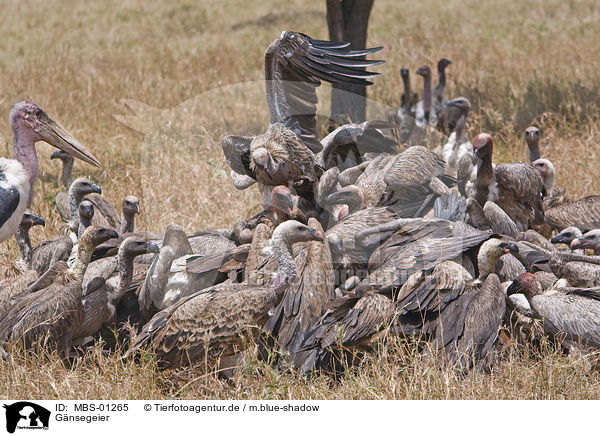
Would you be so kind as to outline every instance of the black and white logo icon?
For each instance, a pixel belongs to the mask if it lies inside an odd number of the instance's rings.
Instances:
[[[16,429],[48,429],[49,421],[51,412],[43,407],[31,402],[22,401],[8,405],[4,404],[6,419],[6,429],[10,434],[14,433]]]

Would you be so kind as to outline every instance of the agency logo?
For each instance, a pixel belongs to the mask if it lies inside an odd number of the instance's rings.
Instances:
[[[22,401],[8,405],[4,404],[6,419],[6,429],[10,434],[14,433],[16,429],[48,429],[51,412],[43,407],[31,402]]]

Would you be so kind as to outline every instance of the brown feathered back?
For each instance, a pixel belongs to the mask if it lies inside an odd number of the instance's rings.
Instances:
[[[532,224],[538,224],[542,223],[544,219],[543,200],[546,191],[541,174],[528,164],[522,163],[515,163],[513,164],[498,164],[495,168],[495,173],[498,190],[494,200],[509,216],[517,225],[521,231],[525,230]]]

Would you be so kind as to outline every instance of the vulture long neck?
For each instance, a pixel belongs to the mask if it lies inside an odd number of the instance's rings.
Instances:
[[[70,186],[72,181],[72,171],[74,163],[74,158],[69,158],[71,159],[64,159],[63,161],[62,176],[62,182],[65,188],[69,189]]]
[[[527,142],[527,143],[529,151],[529,155],[530,163],[541,158],[541,154],[539,144],[539,140],[533,139],[529,139],[528,137]]]
[[[495,180],[495,175],[492,163],[491,153],[478,163],[476,182],[476,201],[483,207],[489,196],[489,187]]]
[[[410,110],[411,102],[411,96],[410,77],[407,75],[402,77],[403,82],[404,86],[404,93],[401,99],[401,107],[402,107],[408,111]]]
[[[552,272],[558,277],[562,277],[564,269],[567,263],[572,262],[584,262],[593,264],[600,265],[600,256],[592,256],[582,255],[571,253],[554,253],[549,251],[545,251],[549,254],[549,261],[548,263]],[[540,251],[545,252],[541,250],[541,248]]]
[[[22,164],[26,172],[30,187],[30,191],[27,206],[30,207],[33,195],[33,189],[38,173],[38,159],[35,147],[35,143],[32,132],[26,129],[13,129],[14,133],[13,146],[13,152],[14,158]]]
[[[31,244],[29,233],[29,229],[25,229],[20,226],[15,234],[15,237],[17,241],[20,253],[21,259],[29,269],[31,266],[32,249]]]
[[[81,236],[85,230],[87,228],[92,225],[92,217],[87,216],[89,217],[79,215],[78,222],[79,220],[77,235],[78,239],[82,237]]]
[[[483,282],[491,273],[495,273],[495,267],[497,262],[503,253],[499,253],[491,250],[484,244],[481,248],[478,255],[479,279]]]
[[[120,234],[128,233],[132,233],[134,232],[135,224],[135,218],[134,214],[130,214],[128,213],[122,212],[121,219],[121,223]]]
[[[424,76],[424,91],[423,95],[424,111],[426,121],[429,121],[431,107],[432,99],[431,80],[431,76]]]
[[[71,228],[76,234],[79,228],[79,212],[78,214],[79,205],[83,200],[84,195],[80,194],[72,186],[69,190],[68,195],[69,207],[71,219]]]
[[[128,289],[132,282],[133,274],[133,266],[135,255],[126,251],[124,247],[120,247],[118,255],[119,271],[119,276],[118,289],[119,295],[123,295]]]
[[[275,279],[273,285],[278,295],[282,296],[285,291],[297,276],[296,267],[292,252],[292,243],[289,238],[285,233],[279,234],[274,234],[271,243],[273,254],[277,262],[278,267]],[[287,279],[285,283],[283,279]]]
[[[440,70],[438,67],[438,83],[436,87],[436,96],[439,101],[439,103],[442,103],[445,88],[446,84],[446,79],[445,68],[441,68]]]
[[[83,237],[79,242],[78,247],[78,251],[76,259],[73,265],[69,271],[72,278],[77,281],[82,282],[84,274],[90,262],[94,249],[94,244],[87,238]]]
[[[455,140],[456,138],[456,144],[461,144],[463,139],[464,132],[466,121],[466,115],[462,114],[457,122],[455,130],[456,132]]]

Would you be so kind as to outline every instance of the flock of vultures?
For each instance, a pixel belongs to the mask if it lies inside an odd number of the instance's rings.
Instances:
[[[268,46],[265,56],[266,99],[271,118],[266,133],[253,137],[226,135],[221,142],[236,190],[257,184],[265,209],[257,215],[237,222],[229,229],[207,229],[189,235],[173,223],[161,235],[134,229],[135,216],[141,212],[138,198],[130,194],[122,202],[120,216],[96,184],[86,178],[71,179],[74,158],[99,167],[101,163],[65,129],[34,104],[23,101],[12,106],[9,119],[14,135],[14,159],[0,158],[0,242],[16,236],[20,250],[19,277],[0,283],[0,344],[19,343],[28,349],[56,351],[64,358],[74,358],[101,339],[107,352],[123,346],[131,356],[149,349],[161,367],[208,365],[235,368],[250,344],[259,348],[259,356],[277,356],[278,364],[305,373],[336,370],[342,358],[368,351],[385,336],[415,338],[442,353],[441,363],[466,371],[476,366],[493,364],[498,350],[515,342],[534,348],[545,335],[566,352],[591,353],[600,346],[600,195],[571,200],[554,182],[555,166],[540,154],[540,131],[532,126],[523,133],[530,157],[529,163],[492,163],[494,135],[480,132],[471,142],[464,128],[471,107],[468,98],[445,98],[447,58],[438,61],[438,84],[433,88],[431,67],[422,65],[416,72],[423,79],[422,94],[412,91],[408,69],[400,70],[405,85],[400,107],[385,120],[335,125],[327,136],[319,140],[316,120],[317,88],[322,81],[366,87],[377,74],[366,70],[384,62],[364,59],[381,48],[352,50],[347,43],[316,40],[300,33],[284,32]],[[51,155],[63,163],[62,181],[67,191],[56,195],[56,207],[68,226],[70,234],[30,246],[30,227],[44,224],[31,202],[38,166],[35,143],[42,140],[60,149]],[[13,358],[2,348],[5,360]]]

